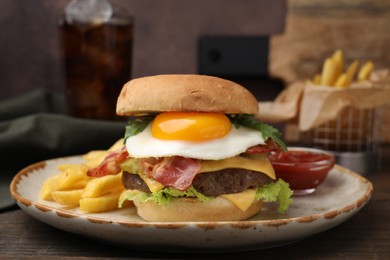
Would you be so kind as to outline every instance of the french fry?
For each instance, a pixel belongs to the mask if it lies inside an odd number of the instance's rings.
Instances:
[[[75,174],[72,172],[81,170],[84,172],[86,168],[79,164],[63,164],[56,167],[62,172],[46,179],[41,188],[40,193],[40,197],[45,200],[53,200],[52,196],[52,192],[57,191],[69,189],[67,190],[73,190],[73,183],[78,184],[75,186],[80,186],[79,179],[84,179],[85,176],[80,176],[79,172]],[[70,170],[70,173],[67,171]],[[82,175],[86,174],[81,174]]]
[[[340,88],[346,88],[348,87],[347,82],[347,77],[346,73],[342,73],[344,74],[340,75],[335,84],[335,87]]]
[[[60,191],[53,191],[51,194],[52,197],[54,201],[60,204],[70,207],[75,207],[79,206],[79,203],[83,189],[74,189],[76,190]]]
[[[81,157],[86,161],[85,163],[88,167],[93,168],[99,165],[109,153],[105,150],[93,150],[95,151],[91,151]]]
[[[357,77],[358,81],[360,81],[367,80],[370,76],[373,70],[374,64],[370,61],[368,62],[366,62],[361,68],[359,72]]]
[[[352,82],[355,76],[359,63],[357,60],[354,60],[348,67],[346,73],[347,77],[346,81],[347,79],[347,86],[351,86],[350,85]]]
[[[122,148],[124,144],[124,139],[122,138],[120,139],[113,144],[108,150],[109,151],[115,151]]]
[[[61,164],[57,166],[57,169],[62,172],[64,172],[70,169],[80,169],[82,167],[81,164]],[[86,171],[87,169],[87,167],[83,167],[85,168]]]
[[[84,165],[80,164],[63,164],[56,167],[61,170],[61,173],[53,176],[46,179],[41,188],[40,193],[40,198],[47,200],[53,200],[52,193],[56,191],[66,191],[80,189],[84,188],[86,185],[92,178],[86,175],[86,172],[88,168]]]
[[[46,179],[43,184],[40,191],[40,197],[45,200],[53,200],[51,193],[54,191],[58,190],[59,184],[60,184],[59,182],[62,173],[55,175]]]
[[[114,175],[109,175],[91,180],[86,186],[81,196],[81,198],[94,198],[106,195],[107,194],[113,193],[120,192],[124,189],[122,182],[122,173]]]
[[[336,79],[335,77],[336,75],[336,66],[334,60],[331,58],[327,58],[324,63],[323,68],[321,75],[321,85],[328,86],[332,86]]]
[[[118,202],[121,192],[119,192],[95,198],[84,198],[80,199],[80,210],[84,211],[85,212],[95,213],[108,211],[118,209]]]
[[[355,60],[349,65],[347,69],[343,72],[344,68],[344,56],[342,50],[338,50],[333,53],[331,57],[325,59],[322,69],[321,74],[316,74],[309,82],[314,85],[333,86],[337,88],[348,88],[355,80],[360,81],[369,79],[375,65],[370,61],[365,63],[358,72],[359,61]]]
[[[65,170],[58,181],[59,181],[58,191],[59,190],[71,190],[84,188],[87,184],[87,183],[93,178],[86,175],[88,168],[86,165],[80,164],[78,166],[71,167]]]
[[[51,200],[63,205],[70,207],[80,207],[81,210],[88,212],[102,212],[112,210],[118,208],[118,200],[121,193],[124,189],[122,182],[122,174],[112,175],[97,178],[87,176],[88,170],[99,165],[111,152],[119,150],[123,147],[123,139],[120,139],[107,150],[97,150],[91,151],[83,156],[85,163],[81,164],[63,164],[56,166],[60,173],[46,179],[41,188],[40,193],[40,197],[45,200]]]
[[[319,85],[321,82],[321,74],[316,74],[313,79],[312,83],[315,85]]]
[[[81,157],[87,162],[85,163],[88,167],[93,168],[99,165],[110,153],[111,152],[116,151],[122,148],[124,144],[123,138],[122,138],[117,141],[107,150],[97,150],[91,151]]]
[[[343,54],[341,50],[337,50],[332,56],[332,58],[334,62],[336,67],[335,78],[336,79],[338,79],[341,75],[343,71],[343,62],[344,64],[343,58]]]

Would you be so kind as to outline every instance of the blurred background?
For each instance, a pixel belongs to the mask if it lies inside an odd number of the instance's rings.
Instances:
[[[111,4],[122,7],[135,18],[132,64],[132,77],[166,73],[195,73],[212,74],[234,79],[244,84],[254,92],[260,101],[271,100],[285,87],[298,79],[309,78],[319,71],[325,58],[338,49],[343,49],[346,62],[355,59],[374,61],[376,68],[388,68],[390,59],[390,0],[384,0],[288,0],[244,0],[166,0],[162,1],[144,0],[111,0]],[[0,1],[0,102],[37,88],[63,92],[65,85],[59,45],[58,21],[61,16],[68,1],[26,0]],[[390,129],[390,116],[386,107],[383,119],[383,129]],[[384,130],[381,138],[386,142],[390,141],[390,131]],[[231,52],[231,47],[241,51]],[[241,64],[238,68],[233,64]]]

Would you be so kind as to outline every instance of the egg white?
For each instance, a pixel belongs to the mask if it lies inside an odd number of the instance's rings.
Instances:
[[[264,139],[261,133],[256,130],[244,127],[236,128],[232,126],[231,131],[224,137],[208,141],[197,142],[174,140],[164,140],[158,139],[152,136],[151,127],[151,123],[142,132],[127,139],[125,145],[130,157],[138,158],[159,157],[180,156],[197,159],[210,160],[219,160],[233,157],[241,153],[245,152],[248,148],[258,144],[264,144]]]

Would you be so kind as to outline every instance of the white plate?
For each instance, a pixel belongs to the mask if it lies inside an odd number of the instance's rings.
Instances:
[[[86,214],[76,209],[65,208],[56,203],[42,200],[38,196],[42,183],[48,177],[57,173],[56,165],[66,163],[78,163],[83,161],[79,156],[49,160],[34,164],[20,171],[15,177],[11,185],[11,193],[22,210],[33,217],[59,229],[118,245],[140,249],[145,248],[156,251],[194,251],[198,250],[231,251],[257,249],[278,246],[296,241],[329,229],[343,222],[358,212],[369,200],[373,191],[372,184],[361,176],[337,165],[331,171],[325,181],[319,186],[314,194],[293,198],[293,203],[286,214],[280,214],[275,209],[275,205],[269,204],[264,207],[262,213],[246,221],[216,222],[145,222],[136,215],[135,209],[124,209],[98,214]]]

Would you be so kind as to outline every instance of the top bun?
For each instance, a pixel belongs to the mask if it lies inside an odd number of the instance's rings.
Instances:
[[[124,85],[118,98],[116,112],[118,115],[125,116],[138,115],[150,113],[175,111],[186,112],[217,112],[227,114],[258,114],[258,103],[255,97],[246,89],[242,86],[231,81],[212,76],[196,75],[158,75],[135,79],[128,82]]]

